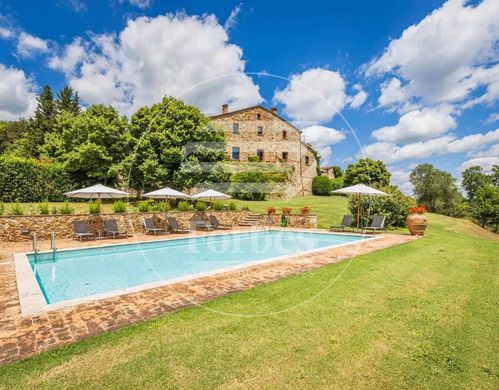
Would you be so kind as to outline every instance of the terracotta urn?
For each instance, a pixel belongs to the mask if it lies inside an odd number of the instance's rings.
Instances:
[[[425,215],[415,213],[417,214],[409,214],[406,220],[406,223],[409,230],[412,235],[424,235],[425,230],[428,224]]]

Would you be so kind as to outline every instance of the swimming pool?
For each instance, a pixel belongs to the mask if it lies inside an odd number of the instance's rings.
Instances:
[[[51,304],[80,299],[132,288],[139,286],[170,282],[260,263],[281,257],[348,244],[370,238],[369,236],[290,231],[254,232],[234,233],[197,237],[191,237],[130,244],[111,245],[90,248],[59,251],[55,253],[39,253],[36,257],[32,254],[28,254],[29,263],[46,303]]]

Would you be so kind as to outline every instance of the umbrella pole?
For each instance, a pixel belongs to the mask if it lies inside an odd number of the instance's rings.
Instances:
[[[362,194],[358,193],[358,201],[357,218],[357,227],[359,230],[360,226],[360,211],[361,199],[361,195]]]
[[[100,238],[102,235],[102,229],[101,212],[101,195],[102,194],[98,193],[98,234]]]

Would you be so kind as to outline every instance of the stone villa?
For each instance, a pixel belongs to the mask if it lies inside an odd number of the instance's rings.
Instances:
[[[291,172],[290,182],[286,189],[284,195],[289,197],[296,196],[311,195],[312,180],[317,174],[317,163],[314,151],[310,144],[301,141],[301,131],[279,116],[276,108],[267,109],[259,105],[230,112],[228,104],[223,104],[222,109],[222,114],[213,116],[212,120],[224,130],[226,143],[226,151],[231,161],[246,162],[255,160],[278,165],[286,165],[291,167]]]

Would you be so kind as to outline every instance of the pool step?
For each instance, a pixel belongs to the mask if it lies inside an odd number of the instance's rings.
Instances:
[[[239,224],[239,226],[254,226],[259,224],[261,220],[261,215],[259,214],[250,214],[244,218]]]

